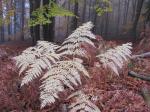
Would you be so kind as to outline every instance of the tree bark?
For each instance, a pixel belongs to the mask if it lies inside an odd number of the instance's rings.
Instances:
[[[3,22],[0,26],[0,37],[2,38],[0,38],[2,43],[3,41],[4,43],[4,25]],[[0,13],[0,17],[1,17],[3,21],[3,10],[2,1],[0,2],[1,4],[0,5],[0,9],[2,13]]]
[[[78,25],[78,18],[76,17],[73,17],[72,22],[72,26],[71,27],[72,31],[76,29]],[[80,1],[76,0],[74,6],[74,13],[77,17],[78,16],[78,6],[79,8],[78,3]]]
[[[21,40],[24,40],[24,20],[25,8],[25,0],[20,1],[23,3],[21,3],[22,5],[21,10],[22,8],[21,15]]]
[[[53,42],[55,37],[55,29],[54,31],[55,23],[55,18],[53,18],[55,17],[51,18],[52,23],[44,25],[43,26],[43,34],[44,40]],[[43,5],[45,5],[49,3],[49,0],[43,0]],[[51,0],[54,2],[56,2],[56,0]]]
[[[129,71],[128,74],[129,76],[138,78],[142,80],[149,81],[150,81],[150,75],[146,75],[148,76],[140,74],[139,74],[133,71]]]
[[[120,26],[119,28],[120,20],[120,9],[121,1],[119,0],[118,12],[117,23],[117,27],[116,34],[120,34],[119,33],[119,30]],[[119,35],[117,35],[117,36],[118,36]]]
[[[135,17],[131,31],[131,36],[133,37],[133,41],[136,41],[137,37],[136,36],[136,31],[138,22],[140,17],[141,11],[144,1],[145,0],[138,0],[137,6],[136,9],[136,13]]]
[[[33,44],[35,44],[37,40],[40,40],[40,29],[39,25],[35,26],[30,28],[31,36],[33,40]],[[32,15],[31,15],[33,11],[40,7],[40,0],[30,0],[30,18],[32,18]]]
[[[148,53],[144,53],[139,55],[134,55],[133,54],[132,59],[141,58],[149,58],[150,56],[150,52],[146,52]]]
[[[82,19],[82,24],[85,20],[86,10],[87,3],[87,0],[82,1],[84,2],[83,8]]]
[[[14,24],[14,34],[16,34],[16,25],[17,27],[16,23],[17,19],[16,15],[16,11],[14,11],[14,22],[13,20]],[[16,2],[18,1],[14,0],[14,6],[16,9]]]

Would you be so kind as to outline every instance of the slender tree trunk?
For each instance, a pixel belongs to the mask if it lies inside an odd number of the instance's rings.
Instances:
[[[71,25],[67,24],[67,29],[66,38],[68,35],[70,30],[70,26]],[[68,10],[70,10],[70,1],[68,1]],[[67,22],[70,23],[70,17],[67,17]]]
[[[132,15],[132,19],[130,20],[134,21],[134,20],[136,9],[137,0],[133,0],[132,3],[133,10]]]
[[[9,37],[8,40],[10,40],[11,30],[11,17],[7,18],[9,19],[9,24],[7,25],[8,37]],[[11,1],[9,2],[7,2],[6,7],[9,12],[10,7],[12,3]]]
[[[78,18],[76,17],[73,17],[72,22],[72,26],[71,27],[72,31],[76,29],[78,25]],[[80,1],[76,0],[74,6],[74,13],[77,17],[78,16],[78,6],[79,8],[78,3]]]
[[[88,18],[90,21],[91,13],[91,0],[89,2],[89,14]]]
[[[130,4],[129,0],[127,2],[126,14],[124,15],[126,15],[125,18],[125,25],[127,22],[129,9],[129,4],[130,6],[129,2]]]
[[[125,6],[124,11],[123,24],[124,25],[126,25],[127,21],[128,14],[129,4],[129,0],[126,0],[125,3],[124,8]]]
[[[54,37],[55,31],[54,32],[55,22],[55,18],[53,18],[51,19],[52,23],[44,25],[43,24],[43,28],[44,40],[53,42],[54,41]]]
[[[25,0],[22,0],[22,4],[21,2],[22,6],[22,10],[21,13],[22,11],[21,16],[21,22],[22,20],[21,27],[21,40],[24,40],[24,20],[25,8]]]
[[[140,17],[141,11],[143,4],[144,0],[138,0],[136,11],[136,13],[135,17],[131,31],[131,36],[133,37],[133,41],[136,41],[136,31],[138,22]]]
[[[53,42],[54,41],[55,31],[54,26],[55,28],[55,18],[53,18],[51,19],[52,23],[44,25],[43,26],[43,30],[44,40],[45,40]],[[45,5],[49,3],[49,0],[43,0],[43,5]],[[56,2],[56,0],[51,0],[54,2]]]
[[[17,23],[16,11],[14,11],[14,36],[16,33],[16,26],[17,28],[16,21]],[[18,1],[14,0],[14,6],[16,10],[16,2]]]
[[[0,38],[1,42],[4,42],[4,26],[3,22],[0,26]],[[0,9],[2,13],[0,13],[0,19],[1,17],[3,21],[3,4],[1,0],[0,2]]]
[[[1,42],[2,42],[6,41],[4,39],[4,25],[2,25],[0,29],[1,29],[1,36],[0,34],[1,38]]]
[[[40,29],[39,25],[35,26],[30,28],[31,36],[33,40],[33,44],[35,44],[37,40],[40,40]],[[31,15],[33,11],[40,7],[40,0],[30,0],[30,18],[32,18],[32,15]]]
[[[117,31],[116,29],[117,37],[119,33],[119,29],[120,17],[120,7],[121,1],[119,0],[118,12],[117,23]]]
[[[105,36],[107,37],[108,30],[109,22],[109,15],[110,14],[106,13],[106,17],[105,28]]]
[[[83,8],[82,19],[82,24],[85,20],[86,10],[87,3],[87,0],[82,1],[84,2]]]
[[[93,23],[96,25],[97,21],[97,13],[94,9],[94,16],[93,14],[94,18]],[[92,7],[93,7],[98,4],[99,4],[99,1],[95,1]],[[95,27],[93,29],[94,32],[98,31],[97,30],[95,25]]]
[[[40,25],[40,40],[44,40],[43,33],[43,25]],[[40,7],[44,6],[43,5],[43,0],[41,0],[40,3]]]

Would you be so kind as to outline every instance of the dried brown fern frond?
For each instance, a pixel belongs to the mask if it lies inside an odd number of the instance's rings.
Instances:
[[[126,43],[128,44],[124,44],[120,46],[115,47],[117,48],[107,50],[105,53],[97,55],[97,57],[104,66],[105,68],[107,67],[111,69],[113,71],[118,75],[119,75],[118,71],[119,67],[121,69],[123,66],[125,61],[127,61],[131,56],[132,43]]]
[[[73,90],[74,90],[73,84],[75,86],[77,86],[82,83],[81,82],[80,74],[82,71],[82,74],[88,77],[90,76],[82,64],[78,61],[72,60],[74,61],[60,61],[53,65],[51,69],[43,76],[43,80],[42,84],[40,88],[41,89],[41,93],[40,98],[42,102],[41,104],[41,108],[42,108],[48,104],[50,103],[54,103],[56,98],[58,98],[58,93],[65,90],[64,85]]]
[[[71,99],[72,98],[76,101],[70,104],[68,108],[69,108],[69,112],[79,112],[77,111],[84,112],[101,112],[98,107],[89,100],[89,96],[85,94],[85,93],[81,91],[78,91],[70,95],[67,99]]]

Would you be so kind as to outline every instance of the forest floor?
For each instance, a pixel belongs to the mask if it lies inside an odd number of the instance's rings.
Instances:
[[[94,103],[98,105],[102,112],[150,112],[150,109],[148,105],[150,103],[149,99],[148,101],[145,96],[149,96],[148,91],[150,91],[150,82],[128,76],[128,71],[132,70],[138,73],[150,74],[150,58],[142,58],[135,61],[131,61],[128,65],[129,66],[125,66],[119,77],[111,74],[108,74],[106,70],[103,70],[96,67],[89,67],[88,69],[91,75],[93,73],[93,77],[84,84],[81,88],[82,88],[89,93],[93,93],[94,95],[98,97],[98,99]],[[51,106],[50,108],[46,107],[45,109],[41,110],[40,109],[39,92],[38,88],[39,84],[38,80],[32,82],[29,86],[25,86],[21,88],[20,87],[20,83],[21,79],[18,74],[17,68],[16,68],[12,58],[13,57],[17,55],[23,50],[30,45],[21,43],[19,44],[8,44],[0,45],[0,112],[62,112],[61,107],[62,109],[62,104],[67,102],[61,102],[61,101]],[[136,45],[134,45],[133,54],[135,54],[150,51],[150,46],[147,46],[143,48]],[[144,91],[147,90],[146,92]]]

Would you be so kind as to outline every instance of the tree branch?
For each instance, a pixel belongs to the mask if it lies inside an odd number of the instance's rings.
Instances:
[[[144,53],[139,55],[134,55],[133,54],[132,59],[141,58],[149,58],[150,56],[150,52],[146,52],[148,53]]]
[[[133,71],[129,71],[128,74],[128,76],[135,77],[141,79],[141,80],[150,81],[150,75],[147,74],[147,76],[145,75],[139,74]]]

